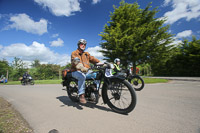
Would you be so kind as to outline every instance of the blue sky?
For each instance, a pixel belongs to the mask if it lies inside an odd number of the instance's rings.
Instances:
[[[97,51],[101,49],[99,46],[101,38],[98,34],[103,31],[103,27],[110,19],[110,12],[114,12],[113,5],[119,6],[120,0],[0,0],[0,59],[6,59],[11,63],[15,56],[22,59],[25,63],[30,64],[33,60],[38,59],[43,63],[49,63],[62,65],[66,65],[70,60],[71,52],[77,49],[77,41],[82,38],[86,39],[88,43],[86,50],[96,57],[102,59],[102,54]],[[195,35],[199,40],[200,36],[200,0],[148,0],[138,0],[138,3],[143,10],[149,2],[152,2],[152,8],[158,7],[159,11],[156,15],[157,18],[168,17],[166,24],[170,24],[170,33],[174,34],[175,42],[173,43],[178,43],[184,38],[191,39],[192,35]],[[124,0],[128,3],[134,3],[136,0]]]

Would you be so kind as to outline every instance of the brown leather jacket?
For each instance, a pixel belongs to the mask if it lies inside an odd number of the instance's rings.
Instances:
[[[100,61],[93,56],[92,56],[87,52],[85,52],[81,53],[78,49],[74,51],[73,51],[71,55],[71,62],[72,64],[71,71],[78,71],[76,70],[76,66],[73,62],[73,60],[76,56],[77,57],[79,58],[81,63],[82,63],[84,67],[89,68],[90,68],[90,63],[94,63],[93,64],[100,62]]]

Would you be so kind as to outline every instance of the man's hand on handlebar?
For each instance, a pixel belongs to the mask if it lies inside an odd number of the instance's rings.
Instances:
[[[102,62],[98,62],[100,63],[96,63],[96,66],[103,66],[105,64]]]

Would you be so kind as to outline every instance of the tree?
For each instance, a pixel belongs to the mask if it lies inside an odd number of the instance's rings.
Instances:
[[[25,63],[19,58],[15,57],[13,62],[12,63],[11,68],[12,66],[12,71],[10,75],[11,79],[14,80],[18,80],[21,76],[22,78],[22,76],[28,69],[24,67],[25,65]]]
[[[35,59],[32,64],[31,66],[36,68],[40,66],[41,64],[40,65],[40,60],[36,59]]]
[[[112,61],[116,58],[120,58],[123,65],[126,66],[130,62],[132,62],[134,69],[134,74],[136,70],[136,65],[149,62],[150,61],[161,56],[164,57],[167,52],[171,47],[167,45],[172,42],[172,35],[167,32],[169,25],[163,26],[166,19],[155,18],[157,11],[157,7],[150,11],[150,4],[144,9],[140,9],[138,3],[136,2],[132,4],[125,3],[123,0],[118,8],[114,6],[114,12],[110,16],[110,21],[104,27],[104,31],[100,35],[104,41],[100,44],[103,49],[101,51],[108,61]]]
[[[200,38],[198,41],[194,35],[191,42],[190,42],[186,39],[183,40],[176,49],[174,53],[175,53],[167,62],[166,66],[167,66],[168,75],[177,76],[200,76],[200,68],[199,70],[200,62]]]
[[[49,79],[58,79],[59,77],[60,65],[48,64],[43,64],[39,66],[36,70],[36,72],[32,71],[35,73],[33,73],[33,77],[35,77],[37,79],[42,79],[40,80]]]
[[[15,69],[23,69],[25,64],[20,58],[14,57],[14,61],[12,63],[12,68]]]
[[[8,61],[7,62],[4,58],[3,60],[0,60],[0,77],[2,75],[7,76],[8,73],[9,70],[10,72],[10,67]],[[8,78],[9,77],[7,77],[7,78]]]
[[[71,63],[69,63],[65,66],[61,67],[62,70],[67,69],[65,68],[70,69],[71,67]]]

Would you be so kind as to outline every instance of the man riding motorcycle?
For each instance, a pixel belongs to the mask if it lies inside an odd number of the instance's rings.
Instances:
[[[23,76],[23,79],[21,80],[25,80],[29,78],[27,77],[31,76],[27,73],[29,72],[25,72]]]
[[[85,39],[80,39],[77,44],[78,47],[77,50],[73,51],[71,55],[71,59],[72,65],[71,69],[72,73],[72,77],[76,78],[78,81],[78,91],[79,99],[80,103],[86,104],[85,93],[85,87],[86,73],[90,67],[90,63],[94,63],[93,64],[101,62],[99,60],[92,56],[87,52],[85,52],[86,45],[87,43]]]

